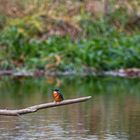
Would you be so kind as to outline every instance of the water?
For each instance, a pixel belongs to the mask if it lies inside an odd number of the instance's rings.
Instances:
[[[55,87],[59,87],[63,93],[66,99],[79,97],[84,96],[93,96],[90,100],[82,103],[64,106],[53,108],[46,109],[19,117],[4,116],[0,116],[0,140],[45,140],[43,139],[52,140],[140,140],[140,92],[139,94],[140,80],[138,79],[125,79],[121,78],[101,77],[97,77],[87,78],[89,77],[75,78],[71,77],[67,78],[54,78],[50,77],[46,78],[19,78],[21,79],[14,78],[2,77],[0,83],[0,108],[10,108],[8,109],[22,108],[37,104],[48,102],[52,101],[51,94],[51,90]]]

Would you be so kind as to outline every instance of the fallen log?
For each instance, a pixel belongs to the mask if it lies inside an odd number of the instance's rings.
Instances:
[[[36,105],[22,109],[11,110],[5,109],[0,109],[0,115],[13,116],[17,116],[30,113],[37,112],[38,110],[48,108],[60,106],[71,104],[82,102],[83,102],[91,98],[91,96],[86,96],[88,97],[83,97],[72,99],[65,100],[59,103],[52,102],[48,103],[47,103]]]

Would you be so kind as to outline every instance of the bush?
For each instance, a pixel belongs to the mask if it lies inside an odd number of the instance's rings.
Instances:
[[[136,67],[140,67],[140,55],[139,57],[140,51],[139,41],[140,39],[140,35],[136,33],[130,35],[125,32],[120,32],[116,27],[111,24],[109,20],[100,19],[99,21],[87,20],[80,20],[79,24],[83,32],[80,37],[75,40],[69,36],[60,36],[55,35],[42,39],[42,36],[39,35],[43,33],[42,27],[45,26],[41,20],[37,17],[26,17],[22,19],[10,19],[6,25],[1,32],[0,37],[0,43],[2,52],[0,52],[1,61],[0,68],[4,68],[4,69],[8,68],[13,69],[14,68],[41,69],[49,68],[50,64],[54,64],[55,69],[63,71],[68,70],[72,70],[81,71],[85,67],[93,67],[99,70],[110,70],[114,69]]]

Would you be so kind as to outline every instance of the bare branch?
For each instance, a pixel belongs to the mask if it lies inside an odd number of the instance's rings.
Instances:
[[[91,96],[86,96],[88,97],[84,97],[73,99],[65,100],[59,103],[52,102],[48,103],[47,103],[36,105],[22,109],[11,110],[5,109],[0,109],[0,115],[15,116],[17,116],[29,113],[37,112],[38,110],[48,108],[60,106],[71,104],[82,102],[87,100],[91,98]]]

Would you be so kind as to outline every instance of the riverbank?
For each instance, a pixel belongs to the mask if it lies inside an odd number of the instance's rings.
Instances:
[[[69,12],[64,14],[66,15],[61,15],[62,10],[57,17],[55,13],[47,14],[43,11],[36,13],[25,14],[24,16],[9,17],[5,16],[1,16],[0,19],[1,23],[0,28],[1,33],[0,36],[0,70],[3,71],[11,70],[18,71],[26,70],[27,71],[35,71],[37,70],[46,72],[47,71],[74,72],[82,73],[86,70],[88,71],[90,70],[98,72],[107,71],[119,71],[119,69],[125,69],[140,68],[140,48],[139,44],[140,36],[139,32],[140,28],[137,24],[130,23],[133,16],[131,15],[127,15],[127,9],[122,9],[121,4],[118,9],[114,9],[109,15],[104,15],[97,17],[89,13],[93,12],[85,10],[85,6],[81,7],[76,13],[70,16]],[[87,4],[81,1],[80,5]]]
[[[0,76],[5,76],[20,77],[18,78],[23,77],[49,77],[66,76],[83,76],[81,77],[86,76],[110,76],[117,77],[134,78],[140,78],[140,69],[134,68],[130,69],[123,69],[111,71],[96,71],[92,69],[84,69],[86,70],[82,72],[72,71],[64,71],[66,72],[58,71],[54,71],[34,70],[30,71],[22,70],[18,71],[12,70],[6,70],[0,71]]]

